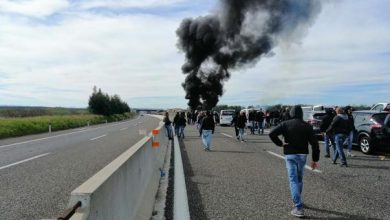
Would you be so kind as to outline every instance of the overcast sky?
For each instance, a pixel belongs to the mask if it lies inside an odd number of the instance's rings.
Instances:
[[[94,85],[110,94],[118,94],[132,107],[186,107],[185,94],[181,86],[185,77],[180,71],[185,57],[176,47],[177,38],[175,32],[183,18],[206,15],[216,10],[216,0],[60,0],[0,0],[0,105],[86,107]],[[232,78],[225,84],[225,93],[219,104],[250,105],[260,105],[280,103],[291,104],[299,103],[344,105],[349,104],[370,104],[390,101],[390,0],[324,0],[322,12],[304,37],[298,42],[279,46],[274,49],[275,56],[262,59],[254,66],[232,72]]]

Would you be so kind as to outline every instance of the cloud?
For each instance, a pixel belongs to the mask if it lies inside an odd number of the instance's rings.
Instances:
[[[7,0],[2,0],[0,3],[0,12],[7,13],[14,13],[23,15],[27,16],[38,17],[45,17],[53,14],[65,9],[69,7],[69,2],[66,0],[21,0],[17,1]]]
[[[181,84],[185,77],[180,71],[185,56],[179,53],[176,47],[177,38],[175,32],[183,17],[203,15],[216,3],[207,1],[149,1],[91,1],[87,1],[33,0],[31,1],[0,1],[0,105],[36,105],[85,107],[94,85],[111,94],[118,94],[133,107],[186,107],[186,102]],[[233,72],[231,80],[226,83],[226,91],[220,103],[250,105],[284,102],[289,103],[300,103],[343,102],[374,103],[388,99],[385,86],[375,86],[379,81],[386,85],[390,84],[390,33],[389,16],[390,3],[386,1],[360,1],[346,0],[339,3],[325,5],[317,21],[299,44],[289,44],[281,45],[274,50],[275,56],[263,59],[255,66]],[[155,7],[157,11],[153,10],[142,13],[101,14],[81,8],[82,3],[84,8],[95,7],[102,7],[108,10],[124,7]],[[158,13],[159,6],[173,6],[175,5],[186,6],[165,14]],[[51,21],[53,13],[58,16],[55,22]],[[359,96],[359,87],[364,95]],[[336,95],[345,91],[342,95]]]
[[[171,5],[173,5],[187,1],[185,0],[141,0],[143,1],[137,0],[90,0],[88,1],[82,1],[78,3],[81,9],[102,8],[110,8],[114,9],[121,8],[140,8],[157,7]]]

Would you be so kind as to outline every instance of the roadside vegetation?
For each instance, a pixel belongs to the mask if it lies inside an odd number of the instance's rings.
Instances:
[[[38,107],[0,107],[0,139],[5,138],[48,132],[50,125],[52,131],[56,131],[69,129],[104,123],[124,120],[129,119],[135,116],[135,113],[132,113],[130,108],[127,103],[123,102],[118,95],[110,96],[97,89],[95,86],[93,92],[89,99],[89,104],[88,108],[60,108]]]
[[[128,119],[133,117],[135,115],[132,113],[128,113],[124,114],[115,115],[107,116],[103,116],[90,114],[78,115],[40,116],[36,117],[3,118],[0,119],[0,138],[14,137],[32,134],[36,134],[41,133],[48,132],[49,128],[49,125],[51,125],[51,130],[56,131],[75,128],[82,127],[89,125],[99,124],[107,122],[111,122],[123,120]]]

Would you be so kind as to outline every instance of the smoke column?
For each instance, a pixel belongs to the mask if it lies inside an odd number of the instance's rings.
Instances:
[[[179,49],[185,53],[186,61],[182,68],[183,73],[188,75],[182,85],[186,93],[189,107],[194,110],[200,106],[208,110],[214,107],[219,102],[219,97],[223,95],[223,85],[230,77],[230,71],[251,64],[257,63],[262,57],[271,56],[273,47],[282,41],[289,41],[301,37],[314,20],[321,10],[320,0],[220,0],[219,11],[214,14],[194,19],[190,18],[183,20],[176,33],[179,39],[177,45]]]

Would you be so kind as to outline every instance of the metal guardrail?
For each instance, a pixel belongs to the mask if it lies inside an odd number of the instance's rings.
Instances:
[[[80,201],[78,201],[74,206],[66,210],[63,215],[57,218],[57,220],[68,220],[74,215],[78,208],[80,208],[82,206],[82,202]]]

